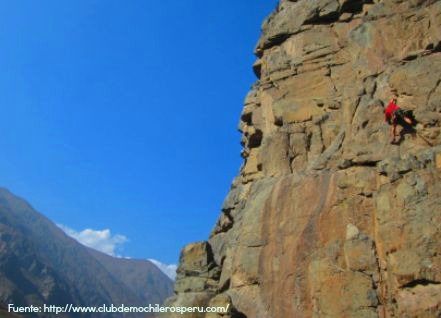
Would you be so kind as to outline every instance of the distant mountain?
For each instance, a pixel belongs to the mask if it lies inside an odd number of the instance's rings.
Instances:
[[[22,317],[15,314],[9,313],[7,309],[7,306],[1,303],[0,304],[0,317],[3,318],[20,318]]]
[[[176,278],[177,265],[175,264],[164,264],[156,260],[152,259],[147,259],[154,264],[169,277],[174,281]]]
[[[158,275],[158,269],[156,266],[152,266],[152,262],[144,260],[137,260],[121,258],[116,258],[89,248],[89,251],[106,269],[110,273],[121,282],[139,298],[145,300],[141,305],[152,304],[161,304],[165,298],[164,299],[164,294],[166,297],[172,294],[172,281],[161,271],[162,275]],[[147,285],[153,288],[146,288]],[[166,276],[167,280],[163,277]]]
[[[0,188],[0,303],[7,304],[43,306],[43,304],[63,306],[70,304],[85,306],[117,305],[138,306],[160,303],[172,293],[172,282],[168,277],[149,261],[143,260],[118,259],[88,248],[69,237],[51,221],[33,209],[28,203],[12,194],[6,189]],[[100,314],[100,317],[121,317],[121,315]],[[40,317],[55,317],[47,313]],[[56,317],[73,317],[59,314]],[[129,317],[138,317],[132,313]],[[145,317],[145,313],[138,316]]]

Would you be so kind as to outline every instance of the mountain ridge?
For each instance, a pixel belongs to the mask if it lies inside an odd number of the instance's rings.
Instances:
[[[171,280],[149,261],[138,261],[113,258],[95,250],[85,247],[67,235],[47,218],[35,211],[30,204],[14,195],[5,188],[0,188],[0,281],[3,282],[0,289],[0,300],[4,303],[13,303],[24,306],[28,304],[39,305],[45,304],[64,306],[71,303],[80,306],[100,306],[104,304],[124,304],[128,306],[140,306],[151,302],[157,303],[170,293]],[[131,285],[135,282],[132,276],[127,282],[120,272],[137,268],[136,274],[142,274],[136,288]],[[116,315],[109,314],[104,316],[112,317]],[[146,289],[141,291],[137,288]]]

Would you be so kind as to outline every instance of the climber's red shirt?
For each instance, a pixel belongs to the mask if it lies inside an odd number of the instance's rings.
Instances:
[[[398,109],[398,106],[392,102],[390,102],[386,108],[384,110],[385,120],[388,121],[390,117],[391,117],[393,112]]]

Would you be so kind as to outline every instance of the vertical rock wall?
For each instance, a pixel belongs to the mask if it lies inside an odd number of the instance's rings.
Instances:
[[[329,317],[439,317],[441,313],[441,133],[441,1],[429,0],[281,0],[274,12],[265,20],[255,52],[258,58],[253,67],[258,78],[246,98],[240,120],[244,162],[225,201],[219,218],[207,242],[190,244],[182,251],[174,296],[167,301],[168,305],[201,306],[231,304],[227,315],[192,313],[188,317],[276,318]],[[415,118],[417,126],[402,130],[398,144],[389,144],[389,126],[384,122],[382,105],[395,93],[398,97],[398,105]]]

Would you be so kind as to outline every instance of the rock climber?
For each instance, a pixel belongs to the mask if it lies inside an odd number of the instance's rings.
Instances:
[[[397,105],[397,99],[394,97],[384,109],[385,120],[390,126],[391,124],[391,137],[392,135],[391,144],[395,143],[395,139],[397,135],[396,130],[397,124],[399,124],[401,119],[402,120],[408,124],[412,126],[413,122],[410,118],[406,116],[402,109],[400,109]]]

